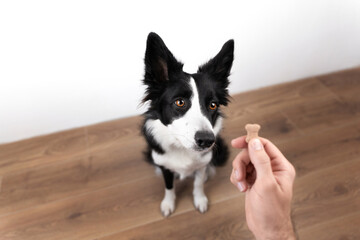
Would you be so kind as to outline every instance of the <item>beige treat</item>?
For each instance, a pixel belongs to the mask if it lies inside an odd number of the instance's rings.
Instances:
[[[246,124],[245,128],[247,132],[246,142],[249,143],[249,142],[252,138],[256,138],[258,137],[258,133],[261,127],[260,125],[256,124]]]

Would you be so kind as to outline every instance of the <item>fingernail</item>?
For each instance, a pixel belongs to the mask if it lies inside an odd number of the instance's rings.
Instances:
[[[239,171],[236,169],[234,170],[236,179],[239,179],[240,178]]]
[[[238,182],[237,185],[238,189],[242,192],[245,190],[245,186],[240,182]]]
[[[256,151],[263,149],[263,146],[259,139],[258,140],[257,138],[253,140],[252,143],[253,149],[258,150]]]

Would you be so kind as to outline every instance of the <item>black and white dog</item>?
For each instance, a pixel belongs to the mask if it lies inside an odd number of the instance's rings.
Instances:
[[[147,154],[147,160],[161,169],[165,182],[165,196],[161,203],[161,210],[164,216],[169,216],[175,209],[174,177],[184,178],[190,176],[194,176],[193,198],[195,207],[203,214],[208,208],[208,200],[204,192],[204,184],[209,174],[214,173],[214,166],[219,166],[224,164],[228,157],[228,149],[219,135],[222,125],[223,117],[219,109],[220,105],[227,105],[229,96],[227,88],[229,84],[228,78],[234,58],[234,41],[230,40],[224,44],[220,52],[213,58],[205,64],[199,67],[198,72],[194,74],[188,74],[182,70],[183,64],[175,59],[173,55],[168,49],[161,38],[155,32],[148,35],[145,57],[145,74],[143,82],[147,86],[143,102],[149,101],[149,107],[144,115],[143,134],[149,146]]]

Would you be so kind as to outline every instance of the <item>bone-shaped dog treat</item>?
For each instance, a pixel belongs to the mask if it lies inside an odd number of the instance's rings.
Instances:
[[[246,124],[245,128],[247,132],[246,142],[249,143],[249,142],[252,138],[256,138],[258,137],[258,133],[261,127],[260,125],[256,124]]]

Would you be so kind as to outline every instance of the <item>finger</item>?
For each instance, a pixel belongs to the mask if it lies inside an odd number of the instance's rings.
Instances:
[[[257,173],[257,177],[261,178],[262,177],[273,177],[273,174],[269,155],[265,152],[264,146],[262,142],[259,138],[254,138],[256,139],[251,139],[249,143],[249,148],[248,148],[250,159],[253,164],[255,168]]]
[[[240,190],[238,191],[244,192],[248,189],[248,185],[247,185],[246,181],[241,181],[239,182],[236,178],[235,171],[234,168],[231,174],[230,179],[230,180],[233,184],[234,185]]]
[[[263,144],[264,148],[266,152],[269,156],[271,159],[279,157],[284,157],[280,150],[269,140],[265,138],[261,138],[260,136],[260,140]]]
[[[234,138],[231,142],[232,147],[237,148],[246,148],[247,146],[247,144],[245,140],[246,138],[246,136],[242,136],[240,137],[239,137],[235,139]]]
[[[232,163],[236,180],[241,181],[245,179],[246,177],[246,170],[247,166],[250,162],[250,159],[249,154],[247,149],[244,149],[236,156]]]
[[[277,170],[284,170],[288,172],[292,178],[295,178],[296,172],[295,173],[295,169],[293,166],[282,153],[270,140],[264,138],[260,138],[261,142],[264,144],[264,148],[266,152],[269,156],[271,160],[272,161],[276,161]]]
[[[250,162],[249,154],[247,149],[245,149],[239,153],[235,158],[233,161],[233,173],[232,173],[234,180],[238,183],[236,184],[240,191],[246,191],[247,187],[246,178],[246,172],[247,166]]]

